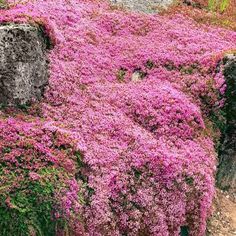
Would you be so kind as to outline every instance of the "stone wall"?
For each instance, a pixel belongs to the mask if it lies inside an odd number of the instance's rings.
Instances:
[[[41,99],[43,92],[48,80],[48,74],[47,69],[48,65],[46,57],[46,52],[47,46],[43,32],[40,28],[25,24],[12,24],[8,25],[0,25],[0,104],[12,105],[17,104],[24,104],[36,99],[37,100]]]

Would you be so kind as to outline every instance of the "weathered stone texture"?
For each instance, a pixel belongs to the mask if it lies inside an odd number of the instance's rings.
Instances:
[[[218,183],[221,188],[232,191],[236,193],[236,56],[230,54],[226,59],[225,57],[224,73],[227,85],[226,99],[226,112],[227,126],[223,144],[222,149],[220,153],[220,163],[217,177]]]
[[[126,7],[131,10],[140,12],[151,13],[157,12],[159,8],[167,8],[172,2],[173,4],[173,0],[149,0],[151,1],[143,0],[109,0],[114,4],[120,5]]]
[[[43,91],[48,79],[46,52],[46,45],[44,36],[39,28],[25,24],[13,24],[9,25],[0,25],[0,103],[9,105],[20,104],[24,104],[34,99],[38,100],[42,97]]]

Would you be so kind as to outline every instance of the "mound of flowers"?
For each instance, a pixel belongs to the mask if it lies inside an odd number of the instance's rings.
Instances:
[[[216,120],[224,100],[222,99],[225,87],[221,69],[217,64],[225,51],[231,50],[235,47],[236,33],[222,29],[198,25],[191,20],[180,15],[171,16],[145,15],[117,10],[104,1],[72,0],[33,0],[16,4],[10,0],[10,10],[0,10],[0,22],[5,23],[9,22],[37,24],[44,27],[54,47],[49,51],[50,71],[49,85],[46,92],[44,101],[23,112],[18,110],[3,110],[0,114],[0,235],[152,235],[178,235],[182,226],[188,227],[191,235],[200,236],[204,234],[214,192],[214,179],[216,160],[214,141],[216,134],[212,120]]]

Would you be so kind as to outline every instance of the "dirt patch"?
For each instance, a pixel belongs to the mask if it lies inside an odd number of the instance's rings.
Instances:
[[[212,216],[209,220],[208,225],[206,236],[235,236],[236,234],[236,195],[230,194],[217,189],[217,192],[214,200],[213,207],[213,212]]]

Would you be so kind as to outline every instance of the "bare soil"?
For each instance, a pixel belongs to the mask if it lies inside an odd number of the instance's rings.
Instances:
[[[236,236],[236,194],[231,194],[227,192],[223,192],[222,190],[217,189],[217,190],[213,205],[213,212],[211,217],[208,222],[208,226],[206,236]]]

